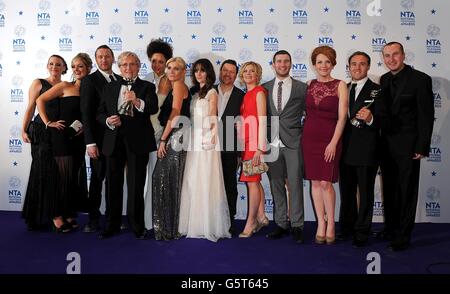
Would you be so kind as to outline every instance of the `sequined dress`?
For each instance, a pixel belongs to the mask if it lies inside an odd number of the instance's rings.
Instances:
[[[158,159],[152,177],[152,196],[153,226],[156,240],[167,240],[176,239],[180,237],[178,232],[179,216],[181,192],[186,155],[185,149],[181,148],[181,145],[186,145],[184,130],[181,125],[179,128],[174,128],[167,140],[167,151],[166,156]],[[172,108],[173,98],[171,90],[160,109],[159,119],[161,126],[165,127],[169,118]],[[183,99],[180,115],[186,118],[190,118],[190,103],[191,99],[190,94],[187,98]]]

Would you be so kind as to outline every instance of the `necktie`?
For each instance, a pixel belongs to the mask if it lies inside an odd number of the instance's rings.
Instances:
[[[281,113],[282,109],[282,87],[283,81],[279,81],[281,82],[278,82],[277,99],[277,109],[278,113]]]
[[[390,90],[392,99],[394,99],[396,95],[397,80],[397,76],[393,76],[391,79],[391,83],[390,88],[391,88]]]
[[[349,101],[350,111],[352,111],[355,100],[356,88],[357,84],[356,83],[352,83],[351,90],[350,88]]]
[[[115,81],[114,77],[111,73],[111,75],[109,75],[110,82],[111,82]]]

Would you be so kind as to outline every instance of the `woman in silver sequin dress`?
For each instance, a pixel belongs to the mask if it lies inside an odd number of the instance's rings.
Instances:
[[[175,57],[167,60],[167,76],[172,85],[172,88],[160,109],[159,120],[164,129],[160,141],[157,153],[158,159],[153,173],[152,182],[153,226],[156,240],[169,240],[179,238],[178,230],[180,203],[181,191],[186,154],[186,149],[188,145],[187,138],[189,131],[190,102],[191,98],[188,88],[184,82],[186,70],[186,65],[183,59],[179,57]]]

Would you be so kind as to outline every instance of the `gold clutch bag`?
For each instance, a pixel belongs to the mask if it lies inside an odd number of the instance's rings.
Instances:
[[[261,161],[259,165],[255,166],[252,164],[252,160],[247,160],[242,162],[243,165],[242,166],[243,172],[245,176],[251,176],[259,174],[261,174],[268,171],[269,168],[267,164],[266,163]]]

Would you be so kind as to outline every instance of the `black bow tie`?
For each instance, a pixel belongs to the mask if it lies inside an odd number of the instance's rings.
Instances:
[[[122,86],[123,85],[129,86],[134,84],[135,80],[122,79],[121,82]]]

